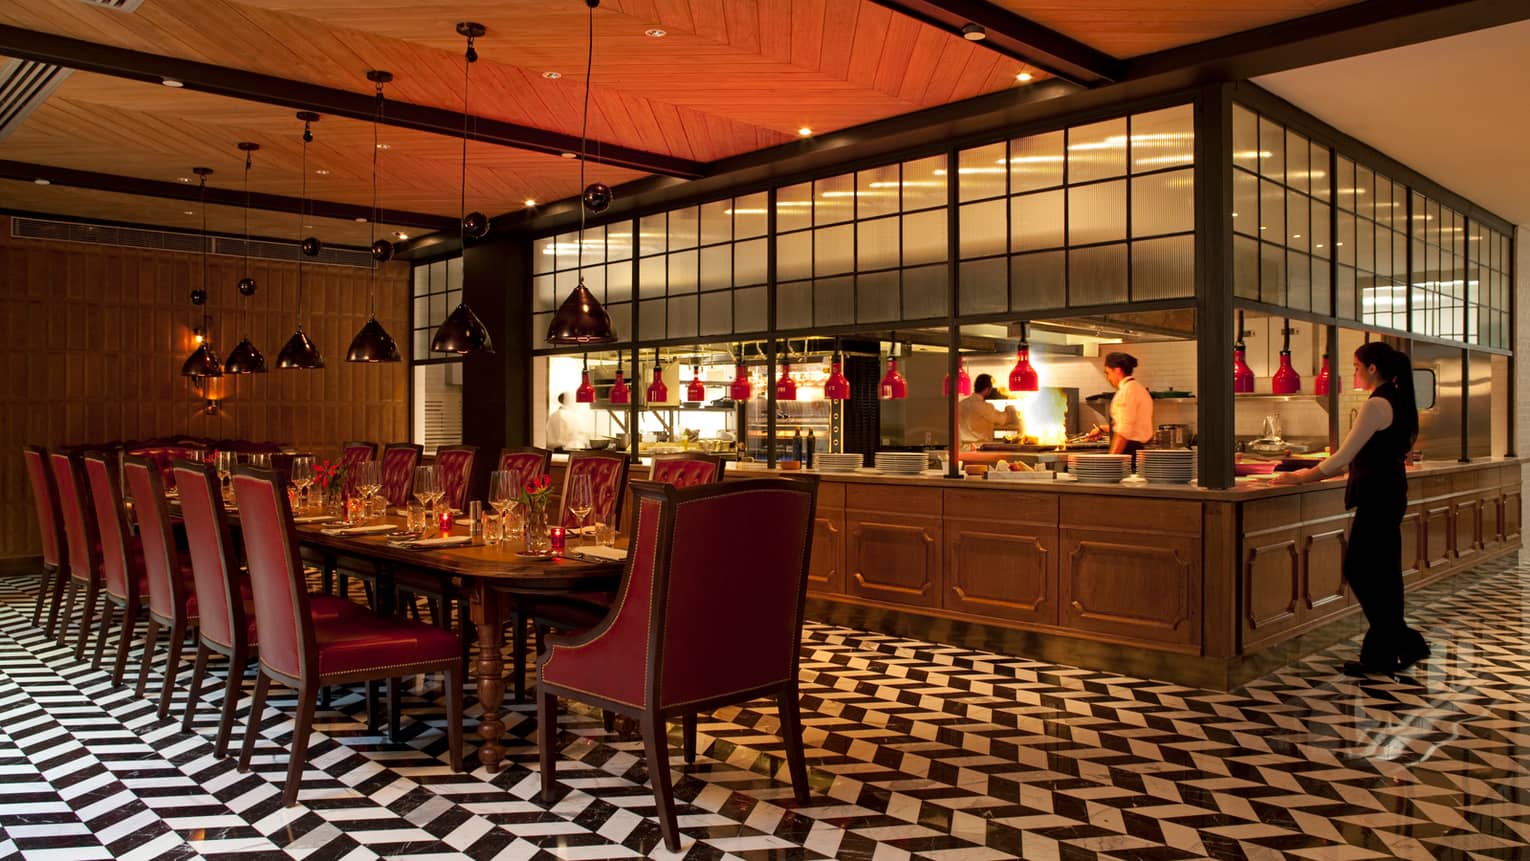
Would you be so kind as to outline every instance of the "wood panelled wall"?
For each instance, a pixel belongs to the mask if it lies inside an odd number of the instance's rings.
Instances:
[[[201,281],[201,258],[194,254],[111,246],[12,238],[9,218],[0,215],[0,560],[39,554],[34,513],[20,448],[27,443],[52,446],[178,434],[286,442],[322,455],[335,452],[343,440],[403,441],[408,435],[408,265],[393,262],[377,271],[378,320],[399,340],[405,363],[356,366],[344,361],[345,349],[367,317],[369,270],[325,265],[303,266],[305,328],[324,354],[327,366],[320,371],[275,370],[275,358],[294,328],[298,292],[296,263],[250,260],[250,271],[261,287],[252,299],[242,299],[235,286],[245,270],[241,258],[208,256],[208,307],[215,347],[224,358],[246,330],[273,368],[267,375],[221,379],[222,414],[202,415],[203,398],[178,368],[194,347],[192,327],[200,324],[200,311],[189,303],[190,290]],[[239,302],[247,303],[246,324],[238,324]]]

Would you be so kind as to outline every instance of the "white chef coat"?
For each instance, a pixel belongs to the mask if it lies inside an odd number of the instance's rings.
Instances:
[[[561,405],[549,415],[546,428],[546,443],[548,448],[581,449],[588,447],[588,435],[567,405]]]
[[[1127,376],[1121,382],[1111,402],[1110,411],[1113,432],[1120,435],[1129,441],[1144,443],[1150,442],[1154,438],[1153,409],[1152,397],[1147,389],[1132,376]]]
[[[975,393],[962,399],[957,406],[958,424],[961,447],[966,450],[973,450],[980,444],[993,441],[993,433],[996,428],[1009,422],[1007,411],[1001,411],[989,404],[982,394]],[[1018,417],[1015,426],[1019,427]]]

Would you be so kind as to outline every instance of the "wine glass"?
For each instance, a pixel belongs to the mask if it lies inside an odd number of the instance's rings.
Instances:
[[[433,510],[439,518],[441,503],[446,493],[445,473],[441,466],[437,464],[425,468],[432,471],[432,498],[434,505]]]
[[[578,520],[580,533],[583,533],[584,525],[594,506],[594,497],[589,474],[585,473],[573,475],[570,486],[569,510]]]
[[[365,461],[354,465],[354,487],[363,497],[362,518],[363,522],[370,519],[372,508],[372,499],[380,488],[380,478],[378,472],[378,465],[373,461]]]
[[[515,498],[514,475],[511,471],[496,470],[491,473],[489,491],[489,502],[494,511],[502,516]]]
[[[417,466],[414,471],[413,494],[422,506],[429,508],[432,501],[435,497],[436,481],[436,472],[432,466]]]
[[[307,491],[314,479],[312,456],[302,455],[293,458],[292,463],[291,482],[299,491],[299,509],[307,509]]]

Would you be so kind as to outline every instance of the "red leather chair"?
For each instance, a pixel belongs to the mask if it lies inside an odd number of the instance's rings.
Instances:
[[[74,614],[75,601],[82,585],[85,592],[84,605],[74,657],[82,659],[97,603],[101,581],[100,547],[93,512],[88,504],[80,454],[53,451],[49,456],[49,464],[54,477],[66,542],[66,563],[69,579],[62,621],[58,627],[57,642],[62,647],[66,642],[70,619]]]
[[[445,491],[443,501],[447,507],[465,511],[467,497],[471,483],[477,448],[476,446],[462,445],[438,448],[435,459],[435,463],[439,470]]]
[[[361,463],[369,462],[375,459],[377,447],[375,443],[362,441],[349,441],[342,444],[342,451],[340,462],[346,476],[344,490],[346,495],[355,495],[355,471],[353,467]]]
[[[140,609],[147,595],[147,576],[142,544],[131,533],[121,493],[115,461],[100,453],[90,453],[85,456],[84,465],[99,538],[102,581],[106,594],[101,616],[92,667],[99,669],[108,635],[118,607],[122,608],[123,615],[111,677],[114,684],[121,684]]]
[[[288,498],[275,472],[240,466],[233,480],[251,581],[256,620],[260,633],[260,670],[253,696],[249,724],[241,751],[239,771],[247,771],[271,680],[275,680],[298,691],[298,710],[282,804],[292,807],[296,802],[320,687],[434,672],[444,672],[450,761],[453,770],[462,769],[462,693],[463,671],[460,640],[451,632],[416,622],[359,611],[334,619],[315,619],[298,551]]]
[[[752,480],[682,489],[650,482],[634,482],[635,528],[625,573],[611,612],[598,626],[576,637],[551,636],[539,664],[538,725],[543,800],[555,799],[557,698],[568,697],[636,718],[641,729],[665,847],[678,852],[680,844],[669,772],[665,719],[682,716],[685,760],[694,761],[696,712],[771,695],[776,698],[794,792],[799,803],[807,803],[808,793],[798,704],[797,675],[817,478]],[[717,536],[730,533],[745,523],[773,537],[742,552]]]
[[[653,459],[649,480],[667,484],[679,488],[684,488],[722,482],[725,463],[720,456],[701,453],[680,453],[665,455],[657,455]]]
[[[382,492],[390,505],[400,507],[407,505],[411,495],[415,468],[418,464],[423,452],[423,445],[406,443],[391,443],[385,447],[382,457]]]
[[[560,511],[555,523],[568,527],[577,527],[581,525],[578,518],[569,510],[570,490],[576,476],[586,474],[590,476],[594,500],[593,508],[585,520],[586,525],[601,522],[615,524],[619,516],[626,483],[628,461],[625,453],[602,451],[581,451],[570,454],[560,501]]]
[[[523,487],[526,481],[548,473],[550,468],[552,452],[547,449],[532,447],[514,449],[502,449],[495,470],[513,472],[515,480],[513,487]]]
[[[31,486],[41,542],[42,566],[37,600],[32,619],[34,625],[41,623],[43,605],[51,590],[50,608],[45,629],[45,636],[52,636],[67,582],[65,534],[59,505],[55,479],[48,465],[48,454],[45,448],[29,445],[24,447],[24,459]]]
[[[142,456],[128,455],[123,470],[137,519],[148,592],[149,619],[135,695],[143,697],[160,629],[168,628],[170,632],[166,667],[157,713],[161,719],[167,716],[187,634],[198,626],[198,606],[190,580],[190,569],[177,550],[159,470],[152,460]]]
[[[248,576],[239,570],[215,467],[196,461],[177,461],[174,465],[180,490],[181,511],[189,548],[194,598],[199,618],[197,655],[189,688],[187,708],[182,720],[182,730],[191,733],[212,653],[230,658],[222,710],[214,751],[217,757],[226,756],[246,666],[258,653],[259,643]],[[317,619],[336,618],[363,609],[337,596],[309,595],[309,609]]]

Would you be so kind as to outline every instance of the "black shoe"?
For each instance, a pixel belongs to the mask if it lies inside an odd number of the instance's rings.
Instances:
[[[1419,648],[1415,650],[1400,655],[1398,661],[1398,669],[1400,670],[1408,668],[1420,661],[1431,657],[1431,650],[1427,642],[1420,641]]]
[[[1358,677],[1365,677],[1375,675],[1394,675],[1398,669],[1395,665],[1389,668],[1380,667],[1360,661],[1346,661],[1342,668],[1346,675]]]

